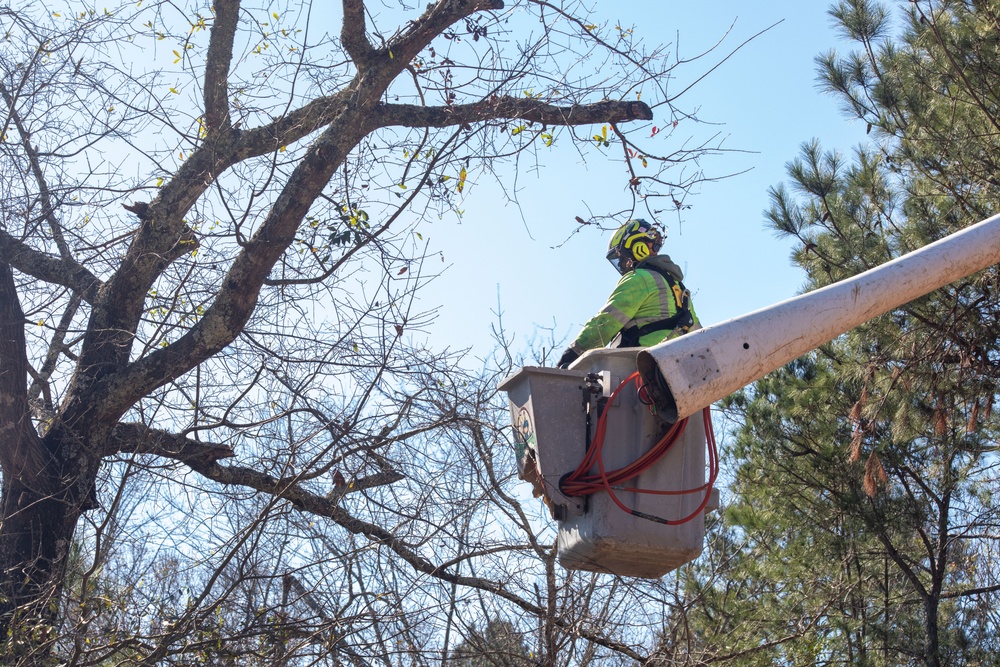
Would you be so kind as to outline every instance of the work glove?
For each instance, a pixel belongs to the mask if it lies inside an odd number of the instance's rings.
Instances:
[[[580,354],[572,349],[567,349],[562,355],[556,365],[558,368],[565,369],[573,362],[580,357]]]

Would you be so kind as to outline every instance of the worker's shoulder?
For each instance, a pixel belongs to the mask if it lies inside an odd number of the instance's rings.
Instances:
[[[644,285],[651,282],[655,282],[656,270],[650,270],[643,267],[637,267],[632,270],[622,275],[618,282],[619,287],[637,286]]]
[[[636,273],[642,271],[648,275],[659,275],[670,280],[679,281],[683,281],[683,273],[678,265],[667,255],[662,254],[660,255],[655,255],[641,262],[636,268]]]
[[[652,291],[658,291],[664,288],[665,283],[662,278],[658,278],[654,272],[640,269],[634,269],[621,276],[614,290],[614,298],[632,299],[639,298],[644,298],[644,295]]]
[[[648,284],[660,286],[673,280],[678,280],[668,272],[658,267],[644,266],[635,268],[631,273],[637,283]]]

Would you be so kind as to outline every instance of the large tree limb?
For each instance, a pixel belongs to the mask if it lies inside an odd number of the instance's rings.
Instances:
[[[106,448],[102,455],[106,456],[123,453],[150,454],[176,460],[192,466],[202,466],[214,463],[218,460],[235,456],[234,451],[229,446],[211,443],[205,443],[177,434],[135,423],[121,423],[114,428]]]
[[[141,397],[191,369],[227,346],[240,334],[256,306],[260,289],[274,265],[293,241],[299,224],[347,154],[356,144],[363,129],[360,121],[345,120],[330,127],[313,145],[293,171],[261,226],[233,260],[214,301],[201,318],[185,335],[167,347],[155,351],[119,372],[109,376],[83,400],[83,404],[101,406],[93,416],[99,419],[117,419]],[[354,134],[343,128],[354,126]]]
[[[240,0],[215,0],[214,5],[216,15],[212,27],[206,60],[204,86],[203,90],[205,107],[204,118],[206,129],[210,134],[229,127],[230,123],[228,92],[228,76],[232,58],[233,48],[240,7]]]
[[[453,108],[430,108],[402,105],[378,105],[367,113],[362,106],[340,105],[340,112],[294,170],[262,225],[234,260],[212,305],[188,333],[167,347],[153,352],[107,380],[99,390],[105,395],[98,401],[96,395],[86,402],[103,406],[102,416],[116,419],[141,397],[191,369],[235,340],[253,312],[260,289],[274,265],[294,239],[298,226],[339,165],[361,136],[375,128],[396,123],[434,125],[452,125],[492,118],[518,118],[552,124],[588,124],[652,118],[652,110],[642,102],[600,102],[588,105],[560,107],[532,100],[505,97]]]
[[[637,101],[605,101],[588,104],[558,106],[531,99],[504,96],[467,104],[439,107],[399,104],[378,104],[368,113],[367,124],[370,129],[391,126],[420,127],[444,127],[504,118],[521,119],[554,125],[582,125],[613,122],[618,123],[636,120],[653,120],[652,110],[647,104]],[[235,137],[228,157],[221,159],[223,152],[216,147],[213,151],[221,160],[215,169],[221,170],[236,162],[263,155],[300,140],[343,117],[357,91],[353,85],[334,95],[316,99],[267,125],[247,130]],[[164,203],[186,211],[193,193],[186,190],[183,200],[172,197],[166,186],[161,192]],[[196,163],[199,154],[208,149],[199,149],[184,166]],[[173,181],[187,181],[192,177],[180,172]]]
[[[394,470],[386,470],[353,480],[349,482],[344,481],[343,483],[335,484],[332,490],[326,495],[326,499],[335,502],[347,494],[381,486],[389,485],[404,479],[406,475]]]
[[[59,258],[36,250],[12,236],[4,230],[0,230],[0,262],[8,263],[20,272],[42,281],[63,286],[81,295],[83,299],[89,303],[93,303],[102,284],[98,278],[82,265],[69,258]]]
[[[305,136],[323,125],[329,125],[344,113],[355,90],[349,87],[339,93],[308,105],[303,109],[269,125],[252,131],[240,132],[232,128],[221,128],[181,164],[174,176],[145,208],[142,223],[119,268],[93,301],[95,306],[81,352],[81,367],[119,369],[126,363],[131,349],[131,338],[142,314],[146,294],[158,275],[179,255],[194,248],[190,243],[197,240],[184,221],[184,217],[219,174],[238,162],[276,150],[280,146]]]
[[[941,594],[940,599],[951,599],[1000,592],[1000,585],[993,585],[989,586],[963,589]],[[994,539],[994,536],[990,535],[990,539]]]
[[[235,146],[233,162],[240,161],[269,153],[280,147],[302,139],[333,122],[344,113],[347,100],[355,94],[354,86],[348,86],[345,90],[333,95],[318,98],[297,109],[291,111],[268,125],[249,129],[241,133]]]
[[[342,0],[343,21],[340,39],[345,50],[359,68],[366,62],[373,49],[365,35],[366,30],[365,9],[364,0]]]
[[[146,295],[156,277],[177,258],[197,248],[199,242],[192,231],[182,219],[179,230],[173,231],[165,221],[159,221],[147,215],[141,219],[140,227],[121,265],[112,278],[102,286],[92,302],[93,307],[81,348],[78,367],[87,371],[76,375],[63,414],[64,422],[75,427],[77,419],[93,410],[92,397],[93,381],[113,374],[126,364],[131,353],[135,330],[143,312]],[[124,409],[114,416],[115,421],[124,413]]]
[[[496,119],[520,119],[544,124],[568,126],[626,122],[636,120],[653,120],[652,110],[646,103],[635,101],[605,101],[589,104],[558,106],[533,99],[504,96],[469,104],[441,107],[430,107],[400,104],[381,104],[373,110],[371,121],[379,126],[438,127],[466,124]]]

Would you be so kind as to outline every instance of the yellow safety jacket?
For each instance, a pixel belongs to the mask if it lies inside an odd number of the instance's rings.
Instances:
[[[647,347],[684,333],[699,326],[688,291],[683,287],[681,269],[666,255],[654,255],[640,262],[635,269],[623,275],[601,311],[586,323],[570,348],[579,355],[590,349],[604,347],[612,343],[620,332],[631,333],[633,338],[638,334],[638,340],[625,341],[624,345],[619,342],[616,347],[640,346]],[[684,318],[684,309],[691,315]],[[673,320],[681,310],[681,317]]]

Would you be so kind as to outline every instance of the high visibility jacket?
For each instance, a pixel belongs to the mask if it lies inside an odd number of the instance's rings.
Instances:
[[[669,273],[678,284],[683,278],[681,270],[667,255],[654,255],[639,263],[635,269],[623,275],[601,311],[586,323],[570,348],[579,354],[587,350],[610,345],[622,330],[634,326],[639,327],[673,317],[677,312],[677,306],[680,300],[671,288],[669,282],[659,272],[646,268],[651,265]],[[650,332],[640,337],[639,344],[645,348],[700,326],[690,300],[688,306],[694,321],[694,326],[682,331],[670,329]]]

